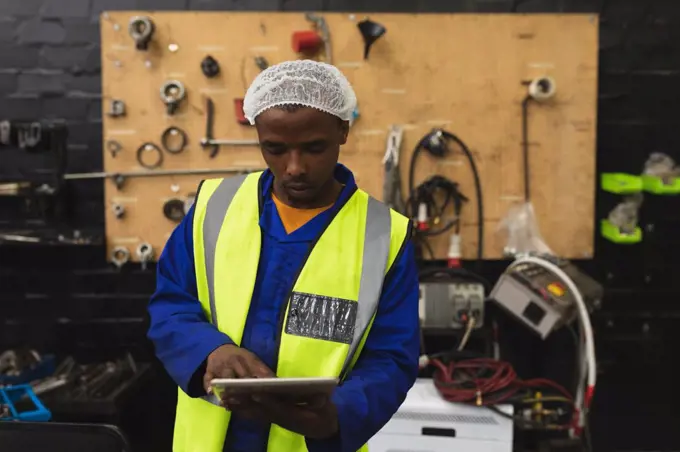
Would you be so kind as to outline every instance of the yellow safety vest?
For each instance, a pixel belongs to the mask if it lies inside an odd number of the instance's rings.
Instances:
[[[293,286],[282,317],[276,373],[280,377],[345,377],[352,368],[361,351],[376,312],[384,278],[407,238],[409,220],[361,191],[357,190],[335,216],[312,248]],[[193,239],[198,296],[207,318],[238,345],[241,341],[257,274],[261,244],[259,222],[262,199],[259,181],[261,172],[248,175],[204,181],[194,205]],[[217,405],[214,397],[191,398],[179,389],[173,448],[174,452],[223,452],[231,412]],[[267,452],[307,452],[305,437],[271,424]],[[335,313],[319,322],[306,322],[317,309]]]

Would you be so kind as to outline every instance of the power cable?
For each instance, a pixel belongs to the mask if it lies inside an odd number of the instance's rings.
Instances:
[[[484,222],[483,199],[480,179],[477,167],[474,158],[467,145],[458,137],[452,133],[441,129],[435,129],[427,135],[422,138],[416,146],[412,155],[409,167],[409,178],[408,183],[410,202],[408,207],[412,213],[418,211],[415,181],[415,171],[417,160],[423,149],[435,158],[442,158],[451,152],[447,142],[451,141],[458,145],[467,159],[473,175],[475,187],[475,191],[477,206],[477,268],[480,269],[483,257],[484,241]]]

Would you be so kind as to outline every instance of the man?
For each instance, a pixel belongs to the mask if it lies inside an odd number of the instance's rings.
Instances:
[[[244,99],[245,116],[255,125],[268,170],[260,174],[204,181],[188,215],[172,234],[158,263],[157,289],[149,304],[151,323],[148,336],[154,343],[157,355],[179,388],[173,450],[177,451],[322,452],[363,450],[363,446],[396,412],[416,378],[418,367],[418,283],[409,220],[358,190],[351,171],[338,163],[340,148],[346,141],[357,98],[348,82],[336,67],[311,61],[292,61],[273,66],[259,74]],[[331,397],[299,405],[278,397],[228,397],[221,401],[211,396],[210,381],[214,378],[336,376],[342,380]]]

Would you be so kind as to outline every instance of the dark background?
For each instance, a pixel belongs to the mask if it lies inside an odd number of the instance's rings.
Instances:
[[[640,172],[650,151],[663,151],[680,161],[680,2],[676,0],[515,0],[376,0],[372,1],[338,0],[1,0],[0,7],[0,119],[51,120],[69,126],[68,172],[99,171],[102,165],[101,89],[98,15],[104,10],[120,9],[181,10],[283,10],[431,12],[601,13],[597,158],[598,172]],[[595,260],[578,263],[607,286],[603,308],[594,315],[601,370],[592,421],[596,450],[680,450],[679,409],[680,393],[673,377],[675,347],[680,338],[680,278],[674,277],[680,268],[675,259],[680,247],[680,198],[646,196],[642,212],[645,240],[637,246],[618,246],[596,238]],[[131,349],[139,360],[153,360],[151,347],[145,340],[145,304],[154,287],[153,269],[146,272],[131,267],[119,272],[107,266],[102,245],[66,246],[23,246],[0,244],[0,348],[27,343],[44,350],[72,353],[85,359],[103,358]],[[27,212],[22,204],[0,199],[0,230],[26,226],[35,229],[77,229],[101,234],[104,226],[102,181],[69,183],[67,194],[70,208],[64,220],[43,224]],[[519,371],[524,374],[556,374],[571,357],[571,350],[559,337],[542,344],[507,322],[504,337]],[[139,406],[153,407],[153,414],[137,424],[138,429],[167,440],[173,412],[173,387],[167,376],[158,369],[153,387],[137,400]],[[13,152],[11,167],[43,165],[39,157]],[[598,193],[596,222],[616,204],[616,198]],[[485,265],[485,272],[490,279],[503,268],[498,262]],[[0,156],[0,177],[9,169],[8,154]],[[141,418],[143,410],[133,409]]]

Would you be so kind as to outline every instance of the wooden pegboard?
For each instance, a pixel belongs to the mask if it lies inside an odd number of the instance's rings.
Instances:
[[[528,89],[522,83],[544,75],[556,80],[557,94],[551,103],[532,106],[529,121],[533,203],[545,241],[560,255],[574,259],[593,256],[598,19],[591,15],[513,15],[371,14],[369,18],[386,26],[388,33],[374,44],[368,61],[363,60],[363,42],[355,24],[367,14],[324,13],[333,39],[333,61],[346,75],[356,91],[361,114],[341,152],[341,161],[353,170],[360,186],[374,196],[382,198],[383,171],[381,161],[390,124],[401,124],[405,131],[401,154],[403,184],[407,181],[408,160],[417,141],[434,127],[443,127],[466,141],[476,160],[483,186],[485,222],[485,258],[500,258],[505,240],[496,229],[510,206],[522,200],[521,103]],[[205,96],[210,96],[215,103],[214,135],[218,138],[256,139],[255,129],[237,124],[232,100],[244,97],[246,88],[259,71],[253,59],[261,55],[271,64],[297,58],[290,45],[293,31],[311,29],[303,13],[141,12],[108,12],[101,17],[104,127],[104,140],[119,140],[124,149],[114,158],[104,149],[104,167],[107,172],[140,170],[134,154],[141,143],[150,141],[160,145],[160,135],[171,124],[185,130],[190,141],[183,154],[165,154],[162,169],[264,167],[257,147],[223,147],[213,160],[199,143],[205,132]],[[109,251],[115,246],[127,246],[132,253],[143,240],[152,244],[157,256],[175,225],[161,214],[164,200],[189,195],[205,175],[130,179],[119,191],[110,179],[105,186],[107,243]],[[476,245],[476,210],[471,172],[463,155],[457,153],[439,162],[424,156],[418,161],[416,183],[437,172],[460,183],[462,192],[470,198],[463,211],[463,257],[474,258]],[[129,19],[136,15],[149,15],[157,27],[148,51],[137,51],[127,31]],[[160,86],[168,79],[178,79],[186,86],[187,98],[174,116],[168,116],[159,94]],[[200,63],[208,53],[220,62],[220,76],[209,80],[201,72]],[[107,115],[112,98],[126,103],[126,116],[114,118]],[[438,257],[446,256],[448,236],[441,236],[431,242]],[[127,207],[124,219],[116,219],[110,206],[117,202]]]

